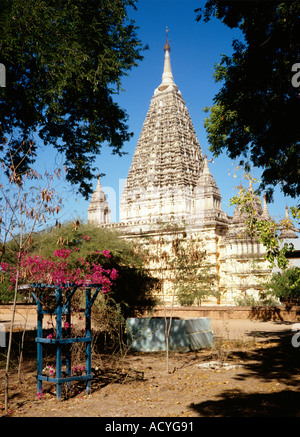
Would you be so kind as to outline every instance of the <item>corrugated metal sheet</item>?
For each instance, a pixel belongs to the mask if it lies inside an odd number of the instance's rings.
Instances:
[[[210,329],[210,318],[194,318],[192,319],[172,319],[171,328],[169,338],[169,350],[183,351],[196,350],[207,347],[213,347],[213,333]],[[166,326],[164,318],[129,318],[127,321],[127,344],[131,351],[142,351],[147,352],[158,351],[162,351],[166,350],[166,336],[165,334]],[[170,323],[169,318],[166,323]]]

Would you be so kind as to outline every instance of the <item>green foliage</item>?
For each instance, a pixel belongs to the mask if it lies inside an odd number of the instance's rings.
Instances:
[[[258,240],[262,242],[267,252],[265,257],[271,264],[273,266],[277,264],[278,267],[285,270],[288,266],[289,261],[286,257],[287,252],[293,251],[294,247],[292,243],[282,243],[279,238],[279,234],[277,232],[279,228],[278,224],[272,220],[257,220],[256,225],[256,232],[258,236]]]
[[[237,297],[235,300],[235,305],[237,306],[241,306],[256,307],[260,306],[267,307],[265,306],[272,307],[280,305],[278,301],[262,292],[258,298],[253,297],[255,296],[250,296],[246,294],[243,296]]]
[[[119,272],[119,277],[113,282],[113,286],[110,293],[111,302],[115,302],[121,305],[123,313],[127,315],[132,314],[135,306],[139,306],[141,311],[152,308],[155,304],[155,300],[151,294],[151,290],[156,280],[149,276],[143,267],[144,255],[141,247],[125,240],[120,238],[116,232],[110,231],[87,224],[82,224],[78,221],[73,222],[68,222],[60,226],[52,228],[33,234],[31,240],[31,245],[26,252],[29,254],[36,254],[46,258],[52,256],[55,250],[63,248],[80,248],[80,254],[84,259],[88,256],[90,261],[93,261],[93,256],[98,260],[105,269],[110,269],[114,268]],[[7,244],[6,252],[9,256],[10,260],[14,259],[14,252],[17,248],[12,240],[11,245]],[[103,250],[109,250],[111,254],[111,258],[106,258],[101,252]],[[72,257],[76,257],[76,253],[71,252],[68,261],[72,264]],[[8,257],[4,257],[3,261],[8,262]],[[95,252],[94,256],[91,252]]]
[[[64,223],[34,234],[32,237],[32,244],[29,253],[35,253],[44,257],[48,257],[52,254],[54,250],[61,248],[79,248],[81,256],[85,257],[92,251],[100,251],[108,249],[112,252],[112,259],[125,264],[142,268],[142,258],[135,250],[134,246],[130,243],[120,238],[117,232],[96,227],[90,224],[84,224],[77,220],[76,221]],[[102,262],[105,262],[106,258],[103,256]],[[72,257],[72,252],[70,258]]]
[[[122,154],[122,144],[131,137],[126,124],[128,114],[113,101],[114,94],[120,91],[122,77],[142,59],[141,53],[142,49],[141,42],[137,39],[135,22],[127,17],[128,8],[135,7],[136,0],[18,0],[14,1],[2,0],[0,19],[0,62],[6,66],[6,88],[0,88],[0,150],[3,154],[2,160],[9,168],[10,158],[4,145],[8,140],[15,156],[16,164],[19,175],[36,161],[40,139],[47,146],[54,146],[63,157],[67,168],[66,179],[77,186],[80,193],[87,197],[92,191],[91,179],[95,170],[92,165],[103,143],[109,144],[114,154]],[[38,133],[39,141],[33,142]]]
[[[161,229],[160,235],[156,241],[155,253],[147,259],[153,259],[157,266],[160,274],[161,281],[170,281],[173,288],[173,295],[177,297],[178,301],[181,305],[189,305],[196,304],[201,305],[202,300],[209,296],[213,296],[217,297],[216,286],[216,275],[211,272],[211,265],[208,263],[206,253],[203,249],[201,239],[188,235],[183,227],[177,225],[167,223]]]
[[[180,240],[176,250],[176,254],[178,266],[176,274],[175,285],[177,297],[180,304],[189,306],[194,304],[201,305],[202,301],[208,297],[213,296],[217,297],[216,286],[216,282],[217,276],[211,272],[211,266],[208,264],[206,254],[192,238],[188,240],[187,238],[181,241]]]
[[[300,207],[291,207],[290,209],[292,216],[297,222],[298,223],[300,224]]]
[[[105,230],[88,224],[84,225],[78,223],[69,223],[54,231],[54,242],[57,244],[62,244],[68,247],[79,246],[83,256],[91,251],[111,250],[111,258],[102,257],[101,263],[104,268],[110,269],[114,268],[118,271],[119,276],[115,281],[110,293],[111,301],[120,304],[124,315],[128,316],[133,313],[135,306],[138,306],[141,311],[152,308],[155,304],[155,300],[151,294],[151,290],[156,280],[149,276],[145,270],[143,264],[143,249],[138,245],[120,238],[117,232]],[[48,244],[47,252],[50,248]]]
[[[283,272],[272,275],[271,279],[265,284],[265,289],[269,294],[274,296],[279,299],[300,299],[300,267],[293,267],[288,269]]]
[[[207,299],[209,297],[219,297],[219,294],[216,290],[215,285],[215,281],[216,277],[211,273],[209,268],[202,266],[200,270],[195,268],[186,268],[181,278],[178,283],[177,287],[177,295],[178,301],[180,305],[187,306],[196,305],[200,306],[203,300]]]
[[[295,197],[300,194],[300,142],[300,127],[298,116],[300,109],[299,88],[292,85],[292,66],[298,61],[300,54],[299,36],[300,32],[300,1],[244,1],[236,2],[220,0],[208,0],[202,8],[198,9],[197,20],[203,19],[206,23],[214,16],[230,28],[239,28],[242,33],[243,41],[233,40],[233,56],[222,55],[221,61],[216,65],[214,75],[217,82],[222,82],[222,86],[214,99],[214,104],[210,109],[210,114],[205,123],[210,149],[216,157],[225,150],[231,159],[248,156],[253,165],[263,169],[261,185],[262,189],[268,188],[266,192],[269,198],[272,196],[273,187],[280,183],[283,193]]]
[[[10,283],[8,278],[5,278],[0,275],[0,302],[3,303],[7,303],[13,301],[14,294],[14,290],[10,290],[10,287],[11,283]]]
[[[289,243],[282,243],[279,237],[280,235],[280,229],[290,226],[292,223],[286,223],[285,220],[278,222],[275,221],[270,218],[263,218],[258,215],[258,202],[260,207],[260,201],[253,189],[246,190],[243,186],[238,187],[238,194],[230,199],[230,204],[239,207],[241,212],[244,217],[246,232],[250,237],[256,237],[263,245],[266,251],[265,259],[266,259],[270,262],[271,266],[277,266],[282,269],[286,269],[288,266],[288,260],[286,257],[286,253],[292,251],[294,248],[293,244]],[[251,175],[246,173],[246,178],[252,181]]]

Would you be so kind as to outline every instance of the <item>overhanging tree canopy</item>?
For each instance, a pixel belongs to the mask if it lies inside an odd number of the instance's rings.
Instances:
[[[244,42],[234,40],[233,45],[234,52],[231,57],[223,55],[220,63],[216,66],[215,79],[224,83],[214,99],[214,104],[210,109],[210,115],[205,121],[211,151],[217,156],[225,149],[231,159],[248,155],[252,164],[263,169],[261,188],[266,190],[270,199],[275,185],[280,184],[284,194],[294,197],[300,195],[300,125],[299,121],[300,105],[300,87],[295,87],[292,82],[293,73],[292,66],[300,60],[300,1],[238,1],[208,0],[203,8],[197,10],[197,20],[209,21],[213,15],[231,28],[238,28],[243,32]]]
[[[8,140],[14,155],[14,162],[20,174],[37,159],[39,143],[32,141],[35,132],[45,145],[52,145],[63,155],[67,169],[66,179],[73,184],[78,185],[78,189],[86,198],[91,192],[91,182],[94,170],[92,165],[96,155],[100,153],[101,146],[105,141],[112,149],[112,153],[122,155],[122,144],[131,137],[126,124],[127,114],[112,98],[119,91],[122,77],[141,59],[142,46],[136,35],[137,26],[127,16],[128,7],[135,7],[136,0],[2,0],[0,18],[0,63],[4,64],[6,69],[6,87],[0,89],[0,157],[6,166],[11,164],[5,145]]]

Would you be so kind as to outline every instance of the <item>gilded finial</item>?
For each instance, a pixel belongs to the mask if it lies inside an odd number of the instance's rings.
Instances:
[[[164,51],[169,50],[167,51],[171,51],[171,49],[168,38],[168,34],[169,30],[168,26],[166,26],[166,42],[164,47]]]
[[[99,172],[97,176],[97,187],[100,188],[98,187],[102,188],[101,185],[101,173]]]

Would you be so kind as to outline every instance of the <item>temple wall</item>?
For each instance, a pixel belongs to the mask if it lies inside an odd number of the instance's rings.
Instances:
[[[202,301],[202,305],[234,305],[237,299],[247,296],[257,298],[265,280],[270,275],[271,271],[267,261],[265,261],[263,248],[256,240],[231,238],[226,235],[226,230],[212,227],[204,227],[200,230],[192,230],[188,228],[182,230],[199,245],[199,250],[205,250],[206,254],[205,264],[211,264],[211,272],[216,275],[216,289],[220,294],[220,298],[210,297]],[[176,277],[175,264],[168,266],[168,259],[172,259],[172,246],[176,233],[167,232],[161,229],[147,231],[143,231],[141,226],[138,232],[129,232],[128,227],[122,231],[123,238],[130,239],[138,239],[143,245],[149,256],[149,261],[145,264],[150,274],[162,280],[163,286],[163,292],[157,292],[157,296],[167,304],[173,302],[173,282]],[[179,304],[175,296],[174,304]]]

